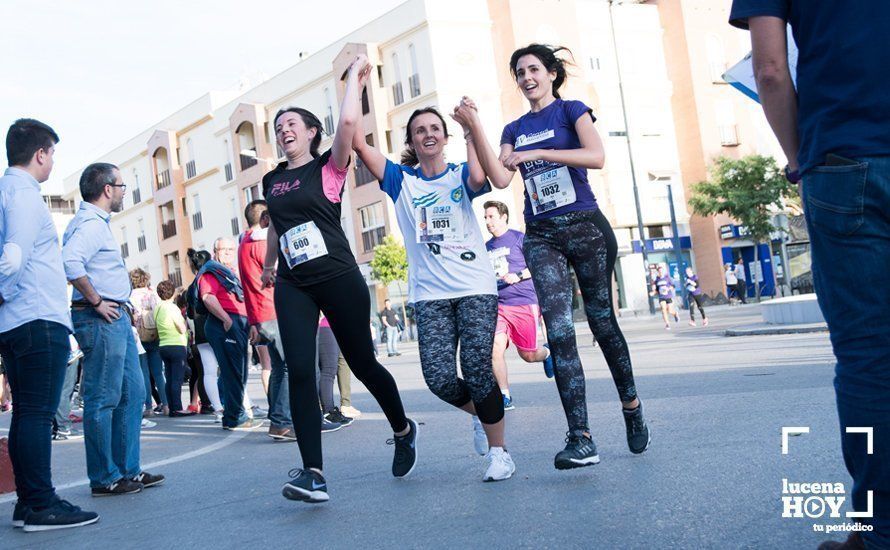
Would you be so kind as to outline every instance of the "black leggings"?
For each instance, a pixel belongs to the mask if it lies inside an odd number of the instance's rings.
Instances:
[[[702,303],[702,294],[696,295],[691,293],[688,295],[689,299],[689,305],[688,303],[691,321],[695,321],[694,306],[697,306],[701,314],[702,319],[706,319],[707,317],[703,308]]]
[[[617,242],[611,227],[603,214],[598,210],[570,213],[543,220],[529,222],[523,248],[527,263],[532,275],[547,330],[547,336],[554,363],[555,378],[570,432],[589,432],[584,374],[577,349],[572,311],[573,288],[569,271],[569,264],[574,269],[583,299],[588,323],[609,367],[621,402],[631,402],[637,397],[627,343],[618,325],[612,302],[612,276],[617,255]]]
[[[483,424],[495,424],[504,417],[503,398],[494,378],[492,367],[492,351],[498,313],[498,300],[496,295],[473,295],[460,298],[420,301],[415,304],[416,319],[419,338],[419,350],[422,372],[428,387],[437,397],[459,409],[472,400],[478,417]],[[456,360],[458,345],[460,345],[460,362],[463,379],[458,377]]]
[[[275,285],[274,301],[288,370],[291,413],[304,468],[322,468],[321,417],[316,382],[316,360],[315,345],[320,311],[324,312],[344,357],[357,377],[368,389],[380,405],[394,432],[402,432],[407,426],[407,420],[395,381],[390,374],[375,358],[370,333],[370,298],[368,288],[357,268],[338,277],[308,286],[296,286],[293,282],[279,277]]]
[[[190,371],[189,381],[190,397],[193,401],[196,390],[202,406],[210,406],[211,402],[205,389],[203,380],[204,376],[203,364],[196,345],[192,345],[190,349],[191,355],[188,364]]]
[[[171,414],[175,411],[182,411],[183,407],[181,399],[181,389],[187,369],[187,350],[186,346],[173,345],[171,346],[160,346],[159,351],[164,364],[165,376],[167,380],[166,389],[166,395]]]

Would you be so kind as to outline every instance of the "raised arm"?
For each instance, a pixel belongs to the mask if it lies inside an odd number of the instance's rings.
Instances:
[[[752,60],[759,98],[765,115],[785,154],[790,170],[798,170],[797,156],[799,147],[799,139],[797,123],[797,98],[788,64],[786,25],[781,18],[768,16],[750,17],[748,22],[752,41]]]
[[[377,180],[382,180],[384,176],[387,158],[377,149],[366,142],[364,135],[362,116],[359,116],[356,126],[356,131],[353,136],[352,144],[352,148],[357,154],[361,161],[368,169]],[[358,80],[362,86],[367,82],[368,75],[367,74]],[[358,105],[358,98],[356,98],[356,105]]]
[[[347,167],[351,149],[351,145],[362,115],[360,100],[361,86],[359,82],[361,74],[370,73],[371,67],[367,57],[363,54],[359,54],[350,66],[347,72],[345,93],[340,106],[340,114],[332,148],[331,157],[336,167],[342,170]]]
[[[516,169],[520,163],[542,160],[573,167],[591,169],[601,169],[604,164],[604,150],[601,138],[595,128],[591,117],[583,114],[576,121],[574,126],[582,147],[575,149],[536,149],[510,153],[504,161],[504,165],[509,168]]]
[[[484,176],[488,177],[494,187],[501,189],[508,187],[512,181],[513,173],[505,168],[495,154],[494,150],[489,146],[480,121],[478,117],[476,106],[470,98],[464,97],[459,105],[455,107],[451,117],[460,123],[468,142],[468,162],[472,157],[474,162],[470,164],[472,182],[473,178],[473,163],[477,164]]]

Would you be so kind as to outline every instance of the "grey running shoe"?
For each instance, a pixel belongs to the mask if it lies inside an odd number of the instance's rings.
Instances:
[[[288,474],[292,479],[283,485],[282,494],[286,499],[301,501],[311,503],[319,503],[329,501],[329,496],[327,490],[326,481],[322,475],[311,470],[297,469],[293,469]]]
[[[647,424],[644,419],[641,401],[637,408],[633,410],[629,410],[623,409],[623,414],[626,426],[626,433],[628,445],[631,452],[635,454],[640,454],[647,450],[650,444],[651,440],[650,432]]]
[[[562,470],[583,467],[593,465],[599,463],[599,457],[594,443],[591,438],[582,434],[575,434],[568,432],[566,439],[566,447],[556,455],[554,463],[556,468]]]
[[[410,474],[415,468],[417,459],[417,425],[412,419],[407,419],[410,430],[409,433],[403,436],[396,436],[386,442],[395,445],[394,457],[392,467],[392,474],[396,477],[404,477]]]

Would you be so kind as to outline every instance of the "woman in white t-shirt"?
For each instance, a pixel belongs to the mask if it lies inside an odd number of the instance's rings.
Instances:
[[[483,481],[507,480],[516,469],[505,448],[503,399],[493,376],[491,357],[497,318],[497,288],[479,225],[472,209],[472,199],[491,190],[472,147],[472,138],[467,137],[467,163],[447,164],[443,153],[448,137],[446,120],[433,108],[417,109],[409,118],[401,164],[395,164],[365,142],[363,130],[356,130],[353,148],[370,171],[380,182],[380,187],[394,202],[398,222],[404,237],[409,267],[409,294],[415,310],[422,370],[428,387],[440,399],[479,418],[487,438],[487,468]],[[486,451],[481,431],[477,429],[477,451]],[[459,342],[462,378],[457,376],[456,360]]]

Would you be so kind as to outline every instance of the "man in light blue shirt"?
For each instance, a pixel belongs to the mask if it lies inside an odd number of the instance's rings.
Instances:
[[[140,465],[140,437],[145,388],[132,326],[131,314],[127,304],[131,290],[129,275],[109,225],[111,213],[122,211],[125,188],[118,168],[112,164],[96,163],[85,168],[79,183],[83,202],[64,233],[62,255],[66,276],[75,288],[72,299],[72,317],[75,335],[84,354],[82,388],[84,403],[83,419],[88,475],[93,496],[110,496],[134,493],[163,482],[165,477],[142,472]]]
[[[15,405],[9,433],[9,448],[18,498],[12,518],[14,527],[23,527],[25,531],[39,531],[86,525],[98,521],[98,514],[84,511],[58,497],[53,487],[51,472],[51,436],[53,416],[58,407],[70,349],[69,336],[72,326],[67,306],[67,291],[56,231],[48,209],[40,193],[40,184],[48,179],[53,167],[53,156],[59,137],[49,126],[33,119],[19,119],[10,128],[5,141],[9,166],[0,180],[0,330],[0,354],[9,379]]]

